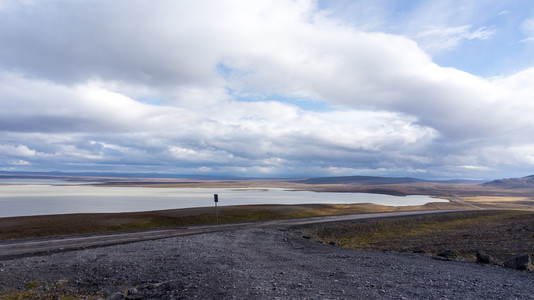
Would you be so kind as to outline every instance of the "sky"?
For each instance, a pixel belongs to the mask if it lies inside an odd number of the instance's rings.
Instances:
[[[358,175],[381,176],[403,176],[434,179],[491,179],[534,175],[534,2],[527,0],[356,0],[188,1],[162,0],[0,0],[0,171],[117,172],[222,175],[245,177],[309,177]]]

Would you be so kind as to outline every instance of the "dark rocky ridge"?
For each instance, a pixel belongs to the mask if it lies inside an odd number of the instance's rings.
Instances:
[[[520,178],[516,178],[500,179],[489,182],[482,184],[485,186],[495,187],[507,189],[530,188],[534,188],[534,175],[524,177]]]
[[[429,180],[416,178],[406,177],[389,177],[367,176],[340,176],[336,177],[325,177],[311,178],[291,181],[291,182],[309,184],[345,184],[368,185],[379,185],[402,184],[417,183],[421,182],[434,183],[448,183],[452,184],[457,183],[480,183],[480,181],[470,180],[457,179],[451,180]]]

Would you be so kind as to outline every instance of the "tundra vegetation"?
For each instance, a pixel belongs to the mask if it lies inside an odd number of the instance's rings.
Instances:
[[[215,213],[213,208],[209,207],[197,208],[124,213],[72,214],[0,218],[0,240],[64,235],[129,230],[138,230],[165,227],[206,224],[215,224]],[[219,223],[230,223],[277,219],[349,214],[379,212],[428,209],[436,209],[452,207],[460,208],[465,206],[443,203],[429,203],[422,206],[392,207],[373,204],[350,204],[346,205],[330,204],[282,205],[219,206]]]
[[[316,225],[309,229],[309,234],[314,236],[318,240],[337,243],[345,247],[354,249],[425,253],[436,255],[447,252],[454,254],[453,257],[475,260],[477,252],[482,251],[492,256],[495,263],[502,263],[518,255],[527,254],[534,256],[534,212],[524,211],[470,211],[464,212],[432,215],[363,220],[347,223],[323,225]]]

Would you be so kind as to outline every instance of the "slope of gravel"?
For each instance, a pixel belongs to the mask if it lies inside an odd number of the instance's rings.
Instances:
[[[507,298],[534,299],[534,273],[507,269],[498,266],[459,261],[447,261],[419,254],[402,254],[359,251],[315,243],[303,238],[300,229],[250,229],[204,234],[106,247],[0,261],[0,290],[11,294],[24,292],[34,295],[88,295],[111,299],[296,299],[368,299],[373,298],[396,299],[440,298],[457,299],[494,299]]]

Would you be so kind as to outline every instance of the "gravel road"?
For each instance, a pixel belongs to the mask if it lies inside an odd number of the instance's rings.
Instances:
[[[269,220],[244,223],[232,223],[222,224],[200,225],[181,227],[171,227],[159,229],[151,229],[129,232],[119,232],[99,233],[84,235],[78,235],[58,237],[50,237],[27,239],[23,239],[4,241],[0,241],[0,260],[17,256],[37,254],[45,252],[55,251],[59,249],[66,250],[70,250],[98,246],[105,246],[121,244],[132,242],[151,240],[203,233],[226,231],[247,228],[258,228],[283,226],[286,227],[300,225],[314,224],[355,220],[401,216],[409,216],[433,214],[441,214],[451,212],[458,212],[466,210],[428,210],[424,211],[413,211],[370,213],[362,214],[342,215],[322,216],[303,218]]]
[[[303,237],[305,227],[253,228],[200,234],[112,246],[6,260],[0,261],[0,289],[4,292],[22,292],[64,295],[87,295],[111,299],[374,299],[534,299],[534,273],[463,261],[449,261],[420,254],[399,254],[384,252],[357,251],[313,242]]]

